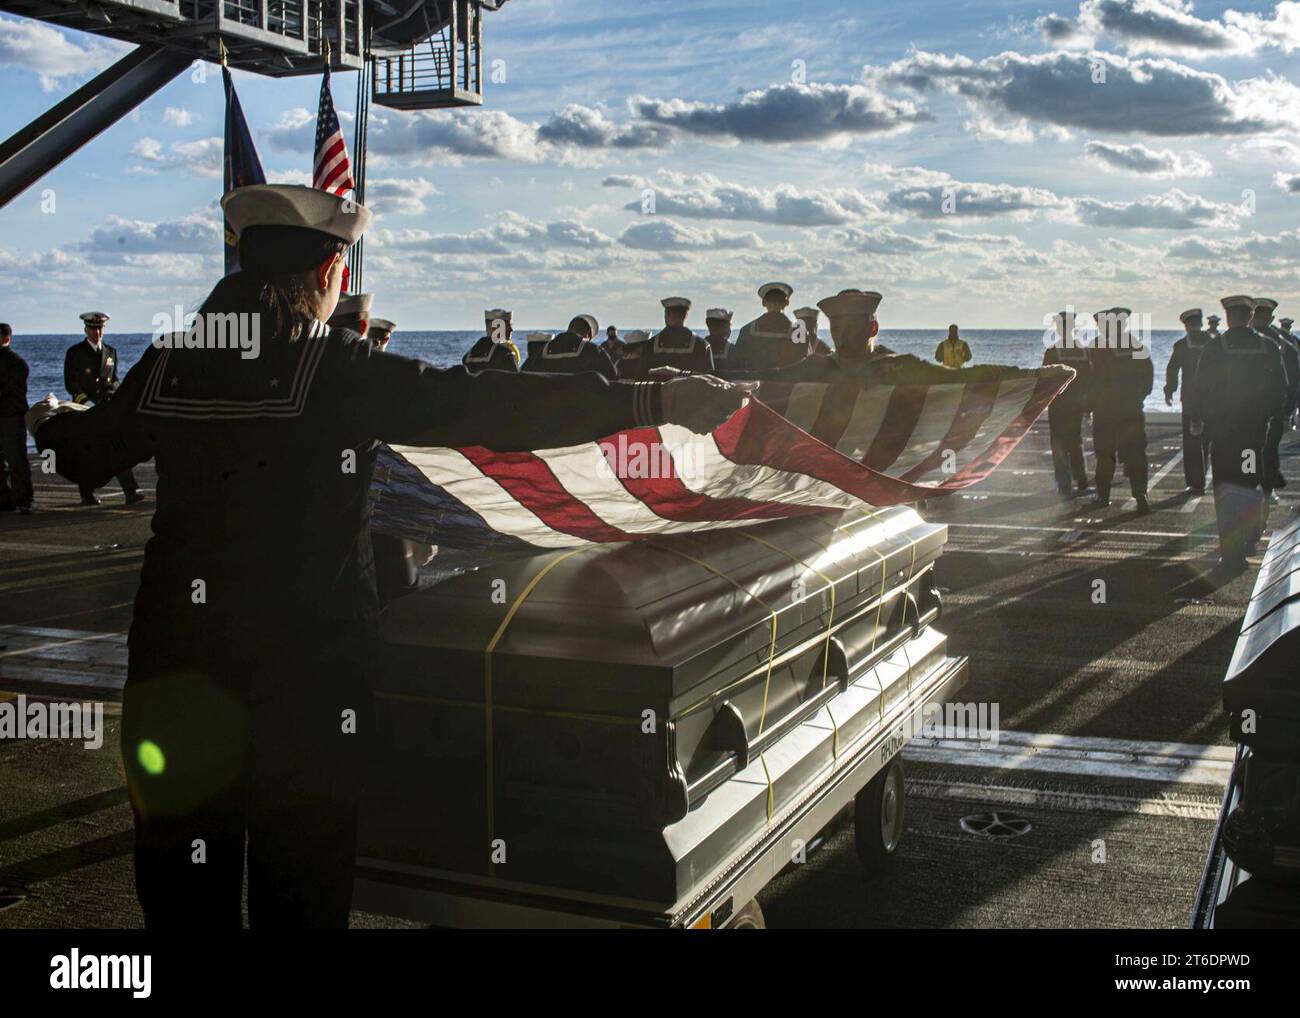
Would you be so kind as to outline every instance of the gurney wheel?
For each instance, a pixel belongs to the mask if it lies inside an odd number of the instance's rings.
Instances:
[[[855,841],[864,876],[869,879],[884,871],[900,842],[904,831],[905,799],[904,771],[901,759],[896,756],[889,765],[874,777],[855,797]]]
[[[757,899],[752,899],[726,923],[725,929],[744,929],[761,930],[766,928],[764,915]]]

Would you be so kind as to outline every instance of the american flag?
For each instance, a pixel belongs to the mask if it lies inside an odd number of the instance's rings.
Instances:
[[[382,451],[371,492],[371,527],[392,535],[443,546],[522,550],[633,540],[869,506],[891,506],[951,493],[986,478],[1010,453],[1073,375],[1057,367],[968,382],[864,387],[813,383],[764,383],[746,406],[712,434],[701,437],[675,425],[631,430],[582,446],[532,452],[497,453],[480,447],[421,449],[397,446]]]
[[[324,72],[320,96],[316,132],[314,165],[312,187],[341,195],[356,187],[344,137],[333,103],[330,87],[330,73],[327,65]]]

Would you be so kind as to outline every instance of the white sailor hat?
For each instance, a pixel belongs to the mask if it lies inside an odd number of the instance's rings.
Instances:
[[[665,309],[676,308],[684,308],[688,310],[692,307],[690,298],[680,297],[668,297],[661,300],[661,304]]]
[[[1256,302],[1252,297],[1245,295],[1231,295],[1221,299],[1221,304],[1225,310],[1232,308],[1239,308],[1243,307],[1252,309],[1256,306]]]
[[[360,238],[370,222],[371,212],[363,206],[328,191],[300,185],[276,184],[257,184],[234,189],[222,197],[221,204],[231,229],[237,239],[246,228],[257,226],[285,226],[320,231],[351,244]]]
[[[1257,298],[1254,303],[1256,309],[1262,308],[1269,311],[1274,311],[1278,306],[1278,301],[1268,298]]]
[[[819,308],[805,306],[794,311],[793,314],[796,318],[817,318],[820,313]]]
[[[109,320],[110,316],[106,313],[98,311],[89,311],[80,314],[80,319],[89,324],[94,324],[101,325]]]
[[[1182,312],[1179,316],[1180,321],[1186,324],[1190,319],[1203,317],[1203,311],[1199,308],[1193,308]]]
[[[733,317],[733,312],[722,308],[710,308],[706,313],[705,320],[724,320],[730,322]]]
[[[391,332],[395,330],[395,324],[389,320],[381,318],[370,318],[369,323],[370,329],[387,332]]]
[[[540,343],[549,342],[553,337],[553,333],[538,331],[526,333],[526,342],[530,344],[535,343]]]
[[[341,294],[332,318],[347,316],[368,316],[373,300],[373,293],[355,293],[353,294]]]
[[[580,314],[576,317],[584,321],[589,325],[593,339],[598,334],[599,326],[596,318],[589,314]]]
[[[499,320],[512,321],[512,311],[502,308],[486,309],[484,315],[486,323]]]
[[[632,345],[649,341],[651,337],[651,333],[646,330],[631,330],[623,332],[623,340],[626,345]]]
[[[828,320],[849,315],[874,315],[884,297],[878,292],[853,289],[844,289],[834,296],[819,301],[817,307],[827,316]]]
[[[793,295],[793,288],[788,284],[781,282],[769,282],[760,286],[757,291],[760,299],[764,299],[770,292],[779,291],[788,299]]]

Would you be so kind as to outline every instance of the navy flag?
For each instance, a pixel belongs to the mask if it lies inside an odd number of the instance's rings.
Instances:
[[[226,99],[226,112],[224,146],[224,191],[228,192],[239,187],[267,182],[240,104],[229,69],[223,65],[222,69]],[[224,228],[225,248],[225,270],[227,274],[239,270],[237,245],[230,226],[227,221]]]

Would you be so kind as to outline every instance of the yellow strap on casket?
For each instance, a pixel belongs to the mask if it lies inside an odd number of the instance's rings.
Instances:
[[[563,553],[550,560],[526,585],[508,609],[486,647],[484,672],[485,757],[486,809],[489,850],[495,834],[494,773],[493,686],[492,656],[513,618],[533,591],[549,572],[566,560],[586,549],[581,547]],[[489,861],[490,871],[495,873],[495,863]]]
[[[778,621],[777,612],[761,598],[725,572],[681,550],[647,542],[648,546],[661,551],[669,552],[691,561],[707,571],[725,580],[759,604],[770,613],[771,623],[771,631],[768,660],[764,685],[762,706],[758,731],[760,736],[764,728],[772,670],[774,662]],[[763,755],[759,754],[767,784],[767,819],[770,824],[773,814],[774,794],[772,782]]]

